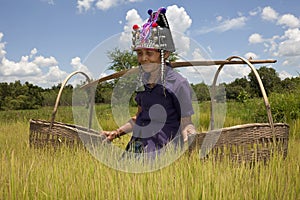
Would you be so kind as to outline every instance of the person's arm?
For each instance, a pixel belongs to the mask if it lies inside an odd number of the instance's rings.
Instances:
[[[192,116],[187,116],[189,117],[182,117],[181,120],[181,133],[183,137],[184,142],[187,142],[188,140],[188,136],[192,134],[195,134],[196,132],[196,130],[192,122],[191,117]]]
[[[126,123],[122,126],[115,130],[111,131],[102,131],[102,135],[103,133],[107,138],[107,139],[111,141],[115,139],[128,133],[132,132],[132,130],[136,120],[136,118],[141,111],[141,107],[139,106],[138,105],[138,110],[135,116],[134,116]]]

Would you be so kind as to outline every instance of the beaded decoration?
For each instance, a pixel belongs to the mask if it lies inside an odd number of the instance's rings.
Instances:
[[[162,49],[170,52],[174,52],[175,48],[167,19],[165,15],[167,9],[163,8],[159,8],[158,11],[154,12],[150,9],[149,8],[148,13],[150,16],[146,23],[140,28],[137,24],[133,25],[133,29],[132,36],[133,34],[132,43],[132,50],[136,50],[140,48],[159,49],[160,50]]]

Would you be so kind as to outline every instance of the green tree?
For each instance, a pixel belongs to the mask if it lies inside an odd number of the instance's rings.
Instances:
[[[300,86],[300,76],[297,77],[287,78],[281,81],[281,88],[285,91],[290,92],[296,89]]]
[[[1,110],[5,109],[3,107],[5,102],[5,98],[10,95],[10,92],[8,88],[8,86],[9,88],[8,83],[4,82],[5,83],[0,83],[0,110]]]
[[[205,101],[210,100],[210,95],[208,86],[203,82],[202,83],[196,84],[197,85],[191,84],[191,86],[195,93],[198,101]]]
[[[34,109],[39,107],[42,106],[43,99],[42,94],[41,95],[43,89],[27,82],[26,81],[23,85],[19,80],[12,83],[1,83],[0,85],[1,101],[1,105],[0,109],[2,110],[17,109]]]
[[[125,50],[123,51],[117,48],[113,49],[115,50],[109,51],[107,53],[108,57],[111,61],[111,63],[110,67],[108,67],[109,70],[120,71],[132,68],[133,67],[138,65],[138,63],[137,58],[132,51]]]
[[[43,93],[42,93],[44,101],[43,100],[43,105],[46,106],[54,106],[58,94],[62,84],[60,83],[58,84],[53,86],[49,89],[45,89]],[[65,84],[59,103],[60,106],[65,106],[72,105],[73,86],[70,84],[66,85]]]
[[[281,80],[275,70],[276,69],[265,67],[267,66],[262,66],[264,67],[260,67],[257,71],[259,74],[265,89],[268,96],[271,92],[273,92],[280,91],[281,85],[280,86]],[[250,83],[251,92],[253,95],[254,96],[262,96],[260,88],[257,80],[253,72],[251,71],[248,76]]]
[[[245,97],[245,98],[250,96],[250,92],[251,92],[250,88],[250,84],[248,80],[247,80],[245,76],[244,78],[238,78],[236,79],[232,82],[228,84],[226,84],[226,98],[229,99],[235,99],[235,100],[239,98]]]
[[[113,83],[111,82],[107,82],[99,84],[98,83],[96,90],[95,99],[95,103],[111,103],[110,101],[113,89]]]

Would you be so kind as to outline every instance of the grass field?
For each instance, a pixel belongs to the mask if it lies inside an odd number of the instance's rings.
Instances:
[[[28,119],[33,118],[39,118],[48,120],[51,113],[51,108],[43,108],[38,110],[22,111],[10,111],[0,112],[0,199],[294,199],[300,199],[300,122],[299,118],[288,121],[290,128],[290,138],[287,158],[283,159],[280,155],[276,155],[266,164],[260,162],[250,167],[244,164],[233,163],[226,160],[218,163],[212,159],[200,160],[197,153],[182,156],[169,166],[150,173],[127,173],[112,169],[103,164],[82,148],[71,148],[63,147],[58,150],[48,149],[34,149],[29,147],[29,126]],[[228,113],[226,117],[225,126],[253,122],[252,110],[241,104],[233,103],[228,103]],[[72,123],[72,111],[70,107],[60,107],[55,120],[67,123]],[[203,114],[197,128],[203,130],[207,129],[209,121],[208,107],[205,103],[200,107]],[[116,126],[109,116],[100,115],[106,129],[112,129]],[[107,113],[110,105],[100,105],[96,107],[98,113]],[[127,137],[119,142],[126,144]]]

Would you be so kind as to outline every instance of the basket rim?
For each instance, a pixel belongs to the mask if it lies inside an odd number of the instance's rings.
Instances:
[[[56,126],[68,129],[74,131],[78,132],[80,131],[89,132],[88,134],[94,135],[97,136],[101,136],[101,132],[93,129],[89,129],[83,126],[78,125],[74,124],[66,123],[55,121],[53,121],[53,122],[42,119],[31,119],[29,120],[30,124],[43,124],[49,126],[52,124],[54,126]]]
[[[268,123],[246,123],[248,124],[232,125],[234,126],[225,127],[217,129],[205,131],[199,133],[199,134],[204,133],[213,133],[225,131],[230,131],[235,129],[236,130],[247,128],[256,127],[270,127],[272,129],[271,125]],[[274,127],[279,126],[285,126],[289,128],[290,127],[289,124],[280,122],[281,123],[273,123]]]

